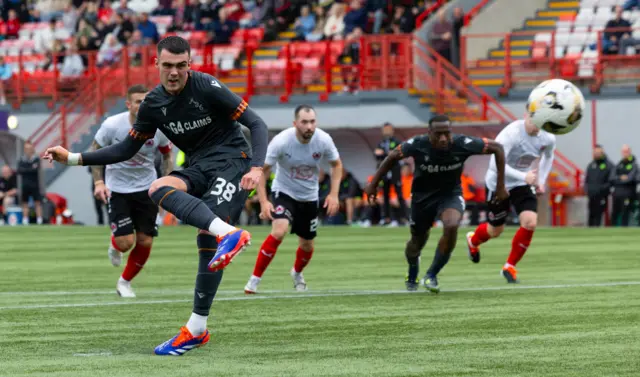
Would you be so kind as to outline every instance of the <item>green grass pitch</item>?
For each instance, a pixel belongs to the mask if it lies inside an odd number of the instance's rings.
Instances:
[[[403,251],[409,229],[320,228],[313,260],[305,272],[309,292],[294,293],[288,272],[293,263],[296,238],[288,236],[264,277],[259,296],[244,296],[243,288],[252,271],[257,251],[269,228],[253,228],[253,245],[227,269],[209,320],[211,343],[180,357],[159,357],[152,354],[154,347],[177,333],[190,314],[197,259],[193,227],[162,228],[146,267],[134,282],[137,299],[123,300],[115,294],[115,283],[122,269],[110,266],[107,256],[109,229],[88,227],[4,227],[0,229],[0,376],[297,376],[640,376],[640,234],[637,229],[539,229],[519,268],[520,286],[508,286],[498,273],[508,253],[514,228],[508,229],[502,237],[483,246],[481,263],[475,266],[467,259],[463,228],[453,257],[440,276],[442,291],[438,296],[424,292],[408,293],[403,290],[406,267]],[[435,229],[423,253],[421,275],[430,263],[440,232]]]

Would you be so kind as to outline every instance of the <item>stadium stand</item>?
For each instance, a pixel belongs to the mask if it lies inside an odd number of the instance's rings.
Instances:
[[[529,88],[536,82],[552,77],[561,77],[583,85],[589,85],[592,92],[597,92],[604,86],[629,86],[636,90],[640,74],[636,60],[638,40],[640,36],[640,10],[634,2],[625,0],[585,0],[581,1],[548,1],[546,9],[538,10],[534,18],[526,19],[522,28],[503,35],[499,46],[489,51],[486,59],[472,60],[463,59],[462,70],[471,77],[473,84],[491,89],[499,88],[498,94],[505,95],[513,88],[521,87]],[[487,33],[463,36],[461,50],[463,56],[467,45],[480,38],[496,37]]]

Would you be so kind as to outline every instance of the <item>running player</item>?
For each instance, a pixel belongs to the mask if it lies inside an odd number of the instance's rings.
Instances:
[[[130,281],[141,271],[149,256],[154,238],[158,235],[156,220],[158,208],[148,195],[148,190],[157,176],[154,164],[156,149],[162,153],[164,176],[172,172],[171,144],[161,131],[156,131],[154,138],[148,140],[136,155],[130,160],[106,166],[106,175],[104,166],[92,166],[91,169],[95,187],[94,196],[107,204],[112,234],[108,252],[112,266],[120,266],[123,254],[135,246],[131,251],[125,268],[116,285],[116,291],[122,297],[135,297]],[[136,118],[139,107],[149,90],[142,85],[135,85],[128,89],[126,100],[127,111],[107,118],[97,132],[92,145],[93,151],[108,146],[126,138]]]
[[[241,213],[248,191],[254,189],[260,180],[268,143],[267,125],[247,104],[213,76],[190,70],[190,44],[181,37],[169,36],[158,43],[156,65],[159,70],[161,84],[154,88],[140,105],[136,121],[125,140],[93,152],[72,153],[59,146],[46,149],[45,158],[69,165],[107,165],[125,161],[133,157],[147,141],[155,136],[156,130],[160,129],[177,148],[185,152],[189,160],[189,167],[158,179],[151,184],[149,194],[154,203],[174,215],[183,222],[201,230],[198,235],[199,263],[195,286],[193,312],[188,322],[177,335],[155,348],[155,353],[161,355],[181,355],[208,342],[211,336],[207,328],[207,320],[211,305],[222,277],[222,271],[250,242],[250,233],[234,227]],[[251,135],[251,150],[242,132],[239,123],[249,127]]]
[[[472,155],[485,154],[494,154],[497,162],[497,188],[494,200],[499,201],[507,199],[508,193],[504,186],[504,155],[502,146],[495,141],[452,133],[451,122],[447,116],[438,115],[429,120],[429,134],[417,136],[403,143],[391,152],[376,172],[371,182],[367,186],[366,191],[370,201],[375,199],[380,179],[400,160],[407,157],[413,157],[415,164],[415,171],[412,186],[411,219],[410,224],[411,238],[406,245],[405,254],[409,267],[406,282],[407,291],[415,291],[418,287],[419,260],[421,252],[427,241],[432,225],[438,216],[443,224],[443,234],[438,243],[433,261],[422,281],[425,288],[435,293],[440,292],[437,275],[447,263],[456,244],[457,232],[465,206],[460,183],[460,177],[464,167],[465,160]]]
[[[510,194],[510,200],[498,203],[492,202],[491,198],[495,195],[496,185],[496,161],[492,159],[485,177],[487,189],[487,198],[489,202],[488,223],[484,223],[478,226],[474,232],[469,232],[466,236],[469,252],[469,258],[475,263],[480,262],[480,255],[479,246],[492,238],[496,238],[503,232],[507,216],[512,204],[519,218],[520,226],[513,237],[511,251],[501,271],[508,283],[518,283],[517,272],[515,267],[525,253],[531,242],[537,223],[537,194],[545,193],[545,184],[553,164],[556,141],[555,135],[538,129],[530,120],[526,114],[524,119],[515,121],[504,128],[495,139],[503,145],[506,158],[506,186]]]
[[[319,169],[322,161],[328,161],[331,166],[331,190],[323,204],[329,216],[335,215],[339,208],[339,199],[338,195],[342,176],[342,165],[338,152],[330,135],[316,127],[316,112],[311,106],[301,105],[295,109],[293,127],[283,131],[273,138],[268,147],[263,177],[257,189],[261,210],[261,218],[272,220],[272,230],[263,243],[258,254],[253,273],[244,289],[246,294],[255,294],[264,272],[274,257],[291,224],[291,232],[298,235],[299,241],[294,264],[290,272],[296,291],[305,291],[307,287],[302,272],[311,259],[314,249],[313,241],[317,233],[319,207],[318,182]],[[266,179],[274,165],[277,165],[276,174],[271,187],[273,203],[269,201],[266,191]]]

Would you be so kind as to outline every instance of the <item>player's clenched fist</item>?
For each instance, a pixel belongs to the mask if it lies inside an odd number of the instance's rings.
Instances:
[[[56,146],[47,149],[42,157],[47,160],[51,163],[54,161],[58,162],[62,164],[68,164],[69,151],[64,148],[60,146]]]
[[[249,191],[255,189],[259,182],[262,176],[262,168],[256,167],[252,167],[250,171],[242,177],[240,185],[242,189]]]

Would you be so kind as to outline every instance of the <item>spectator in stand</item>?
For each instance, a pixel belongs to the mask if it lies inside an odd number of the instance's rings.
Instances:
[[[13,70],[12,66],[6,63],[4,59],[4,56],[0,56],[0,105],[6,105],[7,101],[6,100],[6,96],[5,91],[13,74]]]
[[[102,6],[98,8],[97,15],[98,19],[105,23],[105,24],[109,24],[110,21],[114,12],[112,8],[112,4],[111,1],[102,1]]]
[[[239,24],[241,18],[244,14],[245,11],[241,0],[226,0],[223,6],[226,12],[226,19],[234,22],[237,24]]]
[[[35,33],[34,41],[35,45],[35,50],[40,53],[46,53],[52,51],[53,49],[54,42],[56,38],[56,19],[51,19],[47,28],[42,29]]]
[[[148,43],[155,44],[159,41],[159,34],[156,26],[153,22],[149,20],[149,16],[148,13],[141,13],[139,21],[138,28],[142,33],[143,37]]]
[[[317,6],[315,9],[315,27],[311,32],[306,35],[306,40],[310,42],[314,42],[322,40],[324,37],[324,29],[326,22],[325,12],[323,7]]]
[[[462,7],[455,7],[453,10],[452,37],[452,58],[454,66],[460,68],[460,42],[461,30],[464,26],[464,15]]]
[[[38,0],[35,5],[35,8],[39,13],[41,21],[46,22],[51,20],[60,18],[68,2],[67,0]]]
[[[97,50],[97,46],[85,35],[82,35],[77,38],[77,49],[80,54],[84,67],[87,68],[89,67],[89,52]]]
[[[245,10],[250,13],[250,17],[246,17],[240,20],[240,28],[254,28],[259,26],[260,22],[263,18],[264,14],[264,9],[267,8],[263,6],[264,2],[263,0],[258,0],[245,5]]]
[[[218,3],[214,3],[213,0],[205,0],[204,2],[200,2],[200,6],[196,10],[196,24],[195,26],[196,30],[205,30],[205,26],[210,24],[217,19],[218,15],[218,10],[220,7]]]
[[[226,8],[222,8],[219,10],[218,21],[213,22],[210,27],[213,33],[212,39],[208,42],[211,44],[229,44],[234,31],[238,28],[238,24],[235,22],[227,18],[228,12]]]
[[[195,18],[196,9],[191,5],[189,0],[174,0],[173,3],[172,16],[173,14],[173,21],[172,25],[168,29],[168,31],[173,32],[181,30],[185,30],[185,25],[193,22]]]
[[[379,34],[381,30],[384,21],[386,17],[385,10],[387,6],[387,0],[367,0],[366,4],[368,15],[368,17],[374,19],[372,33],[375,34]]]
[[[16,11],[11,8],[8,12],[8,17],[7,22],[3,25],[6,29],[6,35],[5,33],[7,39],[17,39],[19,35],[20,26],[20,22]]]
[[[327,18],[324,29],[324,35],[326,39],[334,40],[338,40],[342,39],[345,26],[344,21],[345,14],[344,11],[344,5],[339,3],[334,3],[331,7],[328,18]]]
[[[397,20],[399,22],[402,33],[409,33],[413,31],[415,27],[415,14],[412,12],[417,12],[417,8],[409,8],[399,5],[394,8],[394,16],[392,22]]]
[[[60,70],[60,75],[64,78],[76,78],[82,75],[84,71],[84,64],[82,59],[78,52],[77,46],[73,43],[69,45],[69,49],[67,50],[63,60],[62,66]]]
[[[80,8],[75,8],[70,2],[65,8],[63,13],[61,19],[63,26],[69,33],[69,34],[73,34],[76,29],[81,15],[86,5],[83,3]]]
[[[32,199],[34,203],[37,219],[37,224],[42,224],[42,194],[40,188],[40,159],[35,153],[35,149],[32,143],[25,141],[24,148],[24,154],[18,162],[18,166],[17,173],[22,177],[21,199],[23,210],[23,224],[27,225],[29,222],[29,200]]]
[[[105,41],[107,36],[110,32],[110,28],[102,20],[98,20],[95,25],[95,28],[97,35],[95,42],[98,47],[102,46],[103,42]]]
[[[295,40],[308,40],[307,37],[315,29],[316,23],[314,15],[310,11],[310,5],[303,5],[300,10],[300,15],[295,21],[294,26],[296,34]]]
[[[118,41],[116,37],[112,34],[108,34],[106,37],[99,50],[97,60],[97,65],[101,67],[110,65],[119,61],[120,59],[120,54],[123,47]]]
[[[439,54],[447,60],[451,62],[451,46],[453,26],[446,18],[446,14],[444,9],[440,8],[437,13],[437,19],[433,26],[429,39],[432,46]]]
[[[173,4],[174,4],[173,0],[160,0],[158,1],[159,5],[152,13],[153,16],[167,16],[175,14],[173,12],[175,8]]]
[[[619,50],[623,40],[630,37],[631,23],[621,17],[623,12],[622,7],[616,5],[614,19],[609,20],[605,26],[605,30],[603,34],[602,46],[604,54],[616,54],[620,53],[624,54],[624,52]],[[612,31],[607,31],[611,29],[616,29]]]
[[[98,20],[98,8],[96,3],[92,1],[90,1],[86,3],[86,5],[85,10],[82,16],[82,18],[83,18],[92,25],[96,25],[96,24]]]
[[[352,0],[350,3],[350,10],[345,14],[344,19],[344,35],[350,34],[355,28],[360,28],[361,30],[365,30],[368,20],[368,15],[365,8],[362,5],[361,0]]]
[[[2,207],[2,212],[0,218],[0,225],[4,225],[4,221],[6,220],[6,213],[9,206],[15,205],[16,201],[17,189],[17,181],[16,176],[13,172],[9,166],[5,165],[2,168],[2,175],[0,178],[0,203]]]
[[[129,55],[130,59],[130,64],[133,66],[140,66],[142,63],[142,58],[143,54],[142,49],[144,46],[148,45],[143,38],[142,34],[139,30],[135,30],[132,36],[129,41],[128,46]]]
[[[62,41],[57,39],[53,41],[53,46],[52,50],[45,53],[45,59],[43,63],[43,70],[45,71],[54,70],[53,64],[62,64],[63,60],[64,60],[64,56],[66,49]]]
[[[114,13],[112,18],[111,33],[114,34],[119,42],[126,46],[134,31],[134,24],[121,13]]]
[[[97,38],[99,36],[98,35],[96,31],[93,26],[90,25],[85,19],[81,18],[78,22],[75,33],[75,38],[79,38],[83,36],[87,37],[87,39]]]
[[[135,11],[128,7],[128,3],[127,0],[120,0],[119,5],[119,6],[116,11],[117,14],[125,16],[128,19],[135,15]]]

